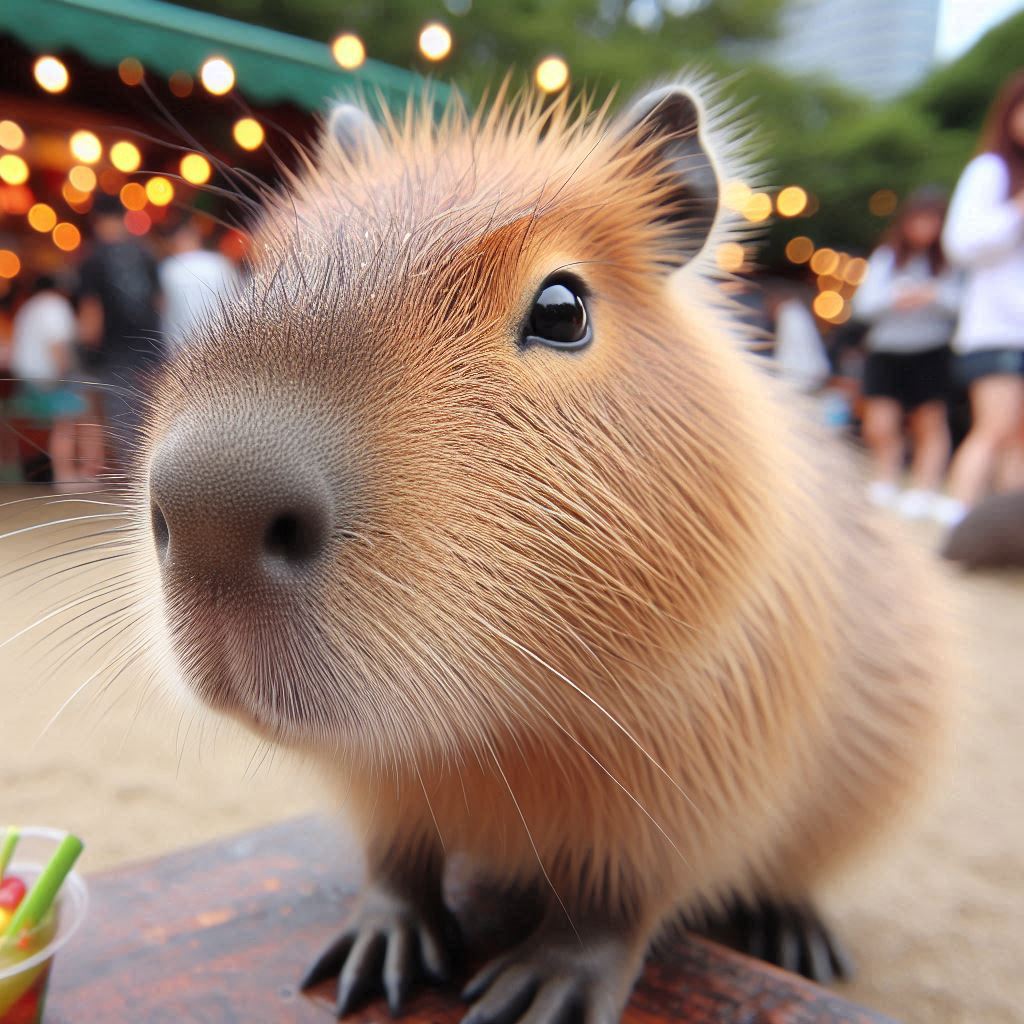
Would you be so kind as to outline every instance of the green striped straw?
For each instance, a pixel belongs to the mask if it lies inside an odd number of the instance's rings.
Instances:
[[[0,940],[0,946],[12,944],[25,931],[30,931],[36,927],[47,913],[67,875],[83,849],[83,842],[75,836],[68,834],[64,838],[11,919]]]

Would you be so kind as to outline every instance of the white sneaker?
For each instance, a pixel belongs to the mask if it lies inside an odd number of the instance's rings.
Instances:
[[[931,508],[931,517],[940,524],[952,528],[958,525],[966,516],[969,510],[963,502],[945,495],[936,495]]]
[[[867,489],[867,499],[877,507],[891,508],[895,505],[899,496],[899,489],[893,482],[877,480],[871,482]]]
[[[921,489],[909,489],[898,498],[896,506],[900,515],[907,519],[916,520],[932,516],[935,504],[941,497],[934,492]]]

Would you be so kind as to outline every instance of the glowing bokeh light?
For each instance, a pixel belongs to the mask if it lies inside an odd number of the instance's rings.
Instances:
[[[0,147],[9,150],[16,150],[21,148],[25,141],[25,136],[23,131],[17,123],[11,120],[2,120],[0,123]]]
[[[724,271],[732,273],[739,272],[743,268],[745,261],[745,251],[742,245],[732,242],[720,244],[716,252],[716,261],[719,268]]]
[[[450,31],[442,24],[435,21],[424,26],[420,33],[418,43],[421,54],[427,59],[434,62],[442,60],[450,54],[452,47],[452,37]]]
[[[142,184],[138,182],[129,182],[123,186],[120,192],[120,200],[122,204],[127,210],[134,211],[138,211],[143,209],[148,201],[146,191]]]
[[[169,79],[169,87],[171,92],[178,98],[186,98],[192,94],[194,87],[194,81],[191,75],[186,72],[178,70],[172,73]]]
[[[56,94],[64,91],[69,83],[69,75],[66,67],[60,60],[52,56],[42,56],[35,61],[33,72],[36,81],[41,88],[48,92]]]
[[[813,310],[821,319],[832,320],[841,314],[845,304],[841,295],[834,291],[829,290],[820,292],[813,301]]]
[[[843,275],[845,281],[851,285],[856,286],[862,283],[866,275],[868,267],[868,261],[861,257],[852,257],[846,265]]]
[[[0,157],[0,180],[9,185],[22,185],[29,179],[29,167],[25,160],[19,155],[8,153]]]
[[[212,169],[208,160],[199,153],[189,153],[182,157],[180,164],[180,172],[182,177],[191,184],[200,185],[208,182],[212,174]]]
[[[898,202],[897,194],[892,189],[879,189],[870,196],[868,204],[869,210],[872,215],[880,217],[885,217],[891,215],[896,209]]]
[[[824,247],[814,252],[810,259],[810,269],[817,275],[832,274],[837,269],[839,262],[839,254],[829,247]]]
[[[21,262],[17,254],[10,250],[4,249],[0,249],[0,278],[11,279],[17,276],[21,268]]]
[[[253,118],[245,117],[235,122],[232,131],[235,142],[242,148],[246,150],[255,150],[264,142],[265,134],[261,124]]]
[[[45,203],[36,203],[29,209],[27,217],[29,225],[35,230],[42,233],[50,233],[57,221],[57,215],[53,208]]]
[[[332,55],[339,66],[346,70],[355,70],[363,64],[366,56],[365,47],[361,39],[353,33],[343,33],[336,38],[331,45]]]
[[[96,188],[97,182],[97,177],[94,171],[90,167],[82,165],[76,165],[69,170],[68,179],[75,188],[81,192],[86,193],[91,192]]]
[[[722,204],[727,208],[735,212],[742,212],[751,196],[752,190],[746,183],[735,178],[725,184],[722,194]]]
[[[141,163],[141,155],[137,146],[127,141],[120,141],[113,144],[110,150],[110,161],[117,170],[127,173],[137,170]]]
[[[797,217],[806,210],[808,205],[808,196],[806,191],[799,186],[788,186],[780,191],[776,199],[776,209],[781,216],[788,217]]]
[[[63,251],[70,252],[78,248],[81,242],[81,235],[79,229],[74,225],[68,222],[60,222],[53,228],[52,237],[54,244]]]
[[[92,131],[80,130],[72,134],[69,144],[72,155],[79,161],[86,164],[96,163],[102,157],[102,145],[99,139]]]
[[[118,66],[118,73],[120,78],[123,83],[129,86],[138,86],[143,81],[144,75],[144,70],[143,66],[139,60],[133,57],[129,57],[122,60]]]
[[[806,263],[811,257],[814,251],[813,243],[811,239],[805,236],[796,236],[787,243],[785,250],[786,257],[792,262],[798,264]]]
[[[753,223],[763,222],[771,216],[772,210],[772,202],[770,197],[767,193],[752,192],[743,206],[742,213],[745,219]]]
[[[545,93],[553,93],[559,91],[565,87],[569,80],[569,66],[562,58],[553,56],[544,59],[536,67],[534,76],[537,87]]]
[[[144,211],[140,210],[128,210],[124,216],[124,223],[127,230],[131,233],[138,236],[144,235],[150,230],[152,223],[150,216]]]
[[[156,206],[166,206],[174,199],[174,189],[172,183],[166,178],[162,176],[156,176],[147,181],[145,187],[145,193],[149,201]]]
[[[200,70],[200,79],[205,89],[212,94],[218,96],[224,95],[232,89],[235,83],[235,73],[233,67],[226,59],[219,57],[214,57],[205,61]]]

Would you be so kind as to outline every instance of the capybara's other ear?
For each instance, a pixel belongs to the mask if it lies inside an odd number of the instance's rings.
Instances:
[[[366,110],[350,102],[338,102],[330,110],[327,122],[327,134],[352,162],[362,158],[381,143],[381,136],[376,124]]]
[[[663,165],[673,184],[668,193],[659,197],[660,220],[673,225],[673,251],[668,255],[672,267],[682,266],[700,253],[712,230],[719,204],[719,184],[716,170],[702,134],[702,112],[699,99],[685,86],[669,85],[652,90],[633,103],[621,118],[621,131],[626,140],[649,151],[652,158]]]

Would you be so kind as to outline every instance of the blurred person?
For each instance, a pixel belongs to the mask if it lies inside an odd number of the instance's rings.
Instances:
[[[17,395],[12,405],[15,414],[31,420],[51,423],[49,454],[55,482],[64,482],[78,478],[78,421],[87,409],[86,402],[69,382],[75,368],[75,345],[77,330],[75,311],[67,296],[60,291],[54,278],[45,275],[37,278],[31,287],[29,296],[14,316],[10,360],[11,373],[19,379]]]
[[[802,391],[813,392],[822,387],[831,375],[831,366],[814,317],[806,303],[793,291],[782,291],[768,299],[768,308],[774,323],[774,359],[780,375]]]
[[[954,374],[969,392],[972,424],[954,459],[950,473],[948,498],[943,507],[942,520],[954,526],[994,483],[1000,491],[1024,488],[1024,71],[1019,71],[1006,82],[989,111],[978,154],[966,167],[956,187],[942,241],[949,259],[967,271],[967,285],[958,329],[954,341]]]
[[[868,353],[863,376],[864,409],[862,431],[872,459],[872,477],[867,494],[875,504],[894,507],[909,518],[941,515],[942,501],[940,491],[951,448],[946,401],[949,385],[950,342],[955,326],[961,291],[959,276],[948,266],[940,243],[947,204],[944,194],[931,188],[914,193],[904,204],[879,247],[870,256],[866,278],[853,299],[853,315],[869,326],[864,339]],[[908,488],[901,493],[900,488],[908,432],[913,450]]]
[[[80,269],[80,299],[79,318],[80,336],[88,354],[87,366],[96,380],[101,401],[93,406],[102,413],[108,430],[131,447],[139,425],[141,393],[146,374],[158,365],[163,355],[159,340],[161,299],[156,261],[145,244],[127,230],[123,218],[124,211],[117,197],[98,192],[95,196],[92,217],[93,244]]]
[[[159,279],[164,298],[163,325],[164,338],[169,353],[177,351],[184,343],[192,326],[201,319],[206,311],[216,306],[217,300],[231,289],[237,281],[237,274],[234,264],[223,254],[205,249],[199,223],[193,216],[180,223],[170,237],[170,254],[159,266]]]

